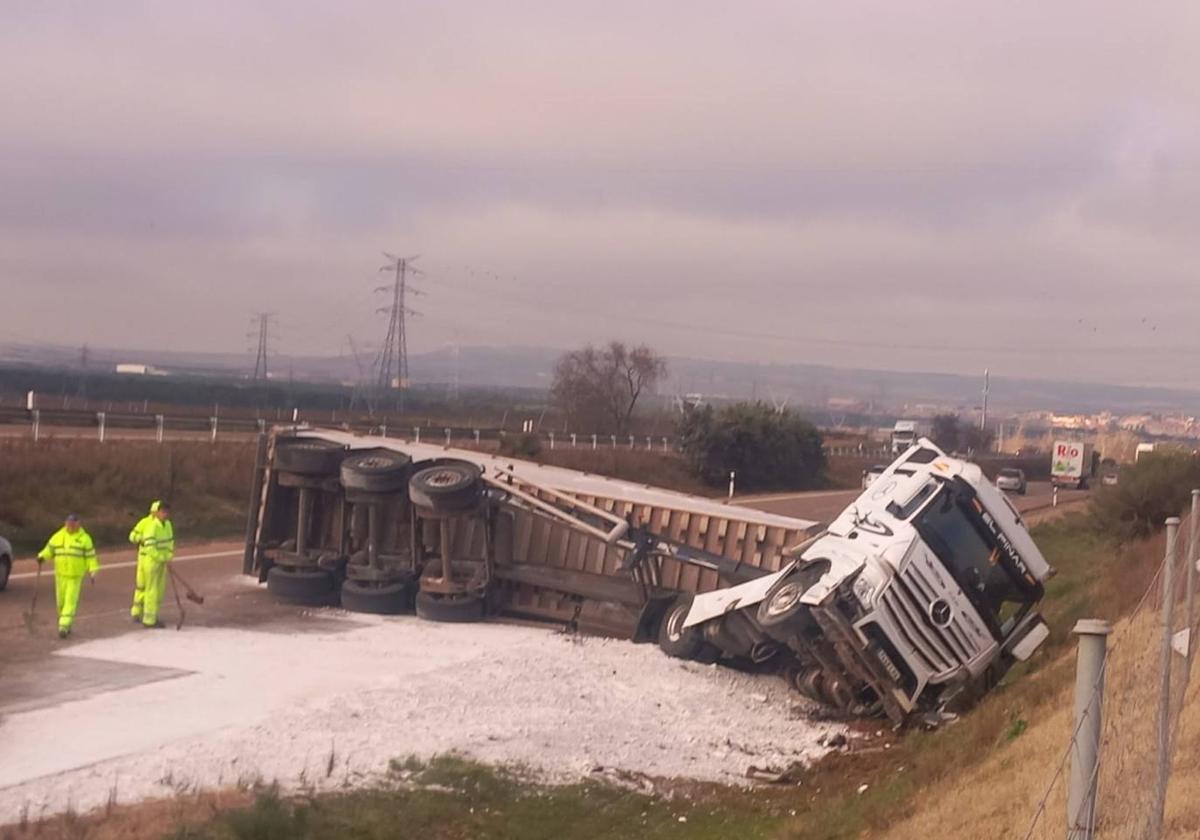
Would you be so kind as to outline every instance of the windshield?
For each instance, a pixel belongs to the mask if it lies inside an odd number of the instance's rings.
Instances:
[[[982,525],[969,499],[961,496],[948,486],[944,488],[914,520],[914,524],[924,540],[952,574],[966,593],[997,631],[1025,606],[1036,601],[1040,594],[1022,585],[1005,567],[1000,549],[995,540]]]
[[[1015,469],[1001,469],[999,472],[999,476],[1007,478],[1020,478],[1020,472]]]

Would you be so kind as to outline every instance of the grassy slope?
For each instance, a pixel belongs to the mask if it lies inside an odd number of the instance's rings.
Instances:
[[[0,533],[10,540],[19,554],[38,550],[68,512],[77,512],[100,545],[124,544],[130,526],[145,513],[152,499],[172,496],[177,533],[184,537],[234,535],[244,527],[246,503],[253,463],[254,445],[246,443],[197,443],[107,442],[63,439],[34,442],[26,440],[0,440]]]

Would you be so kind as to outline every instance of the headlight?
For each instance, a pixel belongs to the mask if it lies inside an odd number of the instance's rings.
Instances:
[[[876,586],[871,580],[860,574],[854,581],[852,585],[852,590],[855,596],[862,605],[868,608],[872,606],[876,591]]]

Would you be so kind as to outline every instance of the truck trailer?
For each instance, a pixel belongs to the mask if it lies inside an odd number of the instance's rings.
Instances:
[[[1082,490],[1088,488],[1092,479],[1096,476],[1099,458],[1091,443],[1076,441],[1055,441],[1052,452],[1051,473],[1051,481],[1056,486]]]
[[[628,482],[469,450],[299,427],[283,427],[260,439],[243,568],[283,601],[386,614],[411,612],[434,621],[475,621],[507,615],[541,619],[575,630],[654,642],[669,656],[777,672],[802,694],[847,714],[889,716],[898,726],[918,719],[934,723],[993,687],[1013,662],[1028,657],[1048,633],[1035,608],[1051,571],[1015,510],[974,465],[949,458],[926,439],[911,446],[829,526]]]

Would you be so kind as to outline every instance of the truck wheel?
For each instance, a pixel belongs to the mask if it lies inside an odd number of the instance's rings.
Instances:
[[[663,615],[659,628],[658,643],[665,654],[671,657],[692,660],[708,658],[711,646],[705,641],[701,630],[696,626],[686,628],[682,627],[692,603],[692,595],[680,595],[671,604]]]
[[[4,591],[7,586],[11,572],[12,562],[11,558],[7,555],[0,555],[0,591]]]
[[[274,465],[277,470],[306,475],[325,475],[336,474],[343,454],[343,447],[335,443],[319,439],[306,439],[302,438],[289,440],[278,445],[275,451]]]
[[[340,475],[342,485],[347,489],[373,493],[391,493],[403,490],[408,481],[411,463],[411,459],[403,453],[385,449],[375,449],[352,453],[341,462]]]
[[[442,622],[463,623],[478,621],[484,617],[484,599],[473,595],[442,595],[418,590],[415,600],[415,611],[418,617],[426,620]]]
[[[829,567],[827,562],[818,561],[802,570],[794,571],[775,584],[759,605],[756,616],[757,622],[767,634],[779,641],[786,642],[810,620],[807,606],[800,601],[804,593],[816,583]]]
[[[297,604],[313,606],[322,606],[331,604],[335,598],[334,575],[328,570],[317,568],[292,568],[275,565],[270,568],[267,577],[268,591],[282,600]]]
[[[470,462],[452,459],[448,459],[436,465],[424,468],[415,473],[409,481],[409,500],[416,506],[436,511],[452,513],[466,512],[472,510],[478,505],[482,489],[481,472],[478,466]]]
[[[383,582],[370,582],[347,579],[341,585],[341,605],[344,609],[355,612],[386,615],[402,614],[410,611],[412,607],[412,581],[406,580]]]

